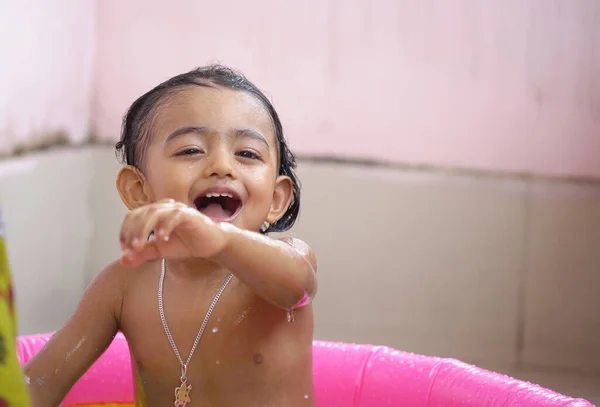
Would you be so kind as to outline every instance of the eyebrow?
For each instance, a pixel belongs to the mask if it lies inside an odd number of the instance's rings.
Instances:
[[[186,126],[181,128],[177,129],[170,134],[165,141],[165,144],[182,135],[187,134],[194,133],[200,135],[204,135],[212,133],[215,131],[203,126]],[[265,137],[259,132],[253,129],[249,128],[243,129],[237,129],[233,131],[236,136],[250,138],[258,141],[262,143],[267,147],[270,147]]]
[[[166,138],[165,143],[166,144],[175,139],[179,136],[186,134],[195,133],[200,135],[207,134],[210,132],[208,128],[204,127],[194,126],[187,126],[175,130]]]
[[[263,143],[268,149],[269,145],[265,137],[259,132],[255,130],[250,128],[245,128],[247,129],[239,129],[235,130],[235,134],[240,137],[245,137],[253,139]]]

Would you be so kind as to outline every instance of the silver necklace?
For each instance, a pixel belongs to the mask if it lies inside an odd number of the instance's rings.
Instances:
[[[163,299],[163,286],[166,269],[166,261],[164,258],[161,263],[161,272],[158,290],[158,297],[159,311],[162,323],[170,344],[181,366],[181,378],[180,376],[181,385],[175,388],[175,407],[185,407],[186,404],[191,402],[190,393],[193,385],[187,385],[187,367],[191,360],[193,354],[203,334],[210,317],[220,297],[233,276],[230,272],[221,287],[216,294],[207,312],[193,344],[186,362],[184,363],[174,341],[167,324],[164,312]]]

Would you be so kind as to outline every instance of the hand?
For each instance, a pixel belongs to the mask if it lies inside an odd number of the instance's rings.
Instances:
[[[196,209],[171,199],[167,199],[132,210],[126,216],[121,226],[120,237],[121,248],[124,252],[121,258],[121,263],[126,266],[136,266],[146,261],[158,259],[211,258],[220,252],[226,244],[223,230],[214,222]],[[154,238],[149,240],[150,233],[154,231]]]

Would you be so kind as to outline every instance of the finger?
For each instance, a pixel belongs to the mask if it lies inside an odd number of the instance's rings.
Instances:
[[[134,267],[140,264],[141,262],[137,253],[131,250],[126,250],[122,255],[120,259],[120,263],[125,266],[130,267]]]
[[[160,253],[160,251],[157,244],[150,244],[145,246],[145,247],[142,251],[138,253],[140,260],[143,262],[151,260],[154,260],[162,257]]]
[[[132,211],[127,215],[121,227],[121,233],[123,241],[121,245],[123,249],[131,249],[134,247],[134,243],[141,227],[143,223],[143,218],[147,216],[148,208],[144,207],[143,208],[139,208]]]
[[[124,218],[120,228],[119,237],[122,251],[123,250],[129,247],[132,239],[131,230],[131,225],[135,223],[135,218],[138,213],[138,210],[132,210],[127,213]]]
[[[148,242],[151,233],[154,231],[156,236],[158,230],[157,225],[166,217],[170,216],[170,212],[175,212],[180,209],[187,208],[186,204],[178,203],[171,199],[164,199],[157,203],[138,208],[128,213],[122,225],[120,236],[121,246],[122,250],[128,249],[141,250]]]
[[[135,219],[138,223],[136,231],[132,243],[132,248],[139,251],[145,247],[150,242],[149,237],[154,230],[155,239],[160,240],[164,240],[164,232],[161,236],[158,232],[161,228],[160,224],[167,223],[169,219],[180,212],[182,208],[187,207],[183,204],[163,203],[165,204],[155,204],[144,213],[142,217]]]
[[[170,213],[168,217],[164,217],[157,225],[157,229],[155,231],[157,241],[168,241],[172,233],[176,227],[180,224],[184,217],[186,213],[185,208],[180,207],[175,209]]]
[[[121,255],[120,259],[120,263],[125,266],[136,266],[137,264],[137,253],[129,249],[125,249]]]
[[[178,218],[182,212],[187,206],[183,204],[174,203],[168,203],[164,204],[159,204],[155,205],[155,210],[144,219],[142,219],[140,231],[136,241],[132,246],[137,250],[139,250],[149,243],[149,237],[153,230],[156,241],[160,240],[164,241],[168,240],[168,235],[163,231],[165,227],[161,225],[170,224],[173,228],[177,224],[178,220],[172,220],[173,217]]]
[[[173,199],[169,198],[165,198],[156,202],[156,204],[174,204],[177,202]]]
[[[157,224],[159,224],[164,217],[169,216],[170,209],[166,208],[154,207],[153,209],[149,210],[141,217],[137,219],[138,223],[136,226],[135,232],[132,243],[132,248],[139,251],[152,242],[148,239],[154,230],[156,236]]]
[[[148,219],[150,219],[156,211],[156,208],[153,204],[132,210],[126,217],[121,227],[122,242],[121,243],[122,250],[140,248],[145,243],[150,233],[143,239],[140,238]]]
[[[156,259],[160,258],[160,252],[155,244],[149,244],[144,247],[141,251],[137,251],[127,250],[121,257],[120,261],[122,265],[130,267],[134,267],[138,265],[147,261]]]

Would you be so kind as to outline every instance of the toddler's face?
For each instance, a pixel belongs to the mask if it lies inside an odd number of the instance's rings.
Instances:
[[[249,94],[222,88],[197,87],[187,88],[176,93],[160,105],[150,125],[148,148],[146,152],[144,172],[150,199],[156,201],[166,198],[171,198],[196,208],[216,221],[230,222],[241,228],[257,231],[265,221],[273,223],[283,215],[291,199],[292,186],[289,178],[278,176],[278,149],[271,119],[259,101]]]

